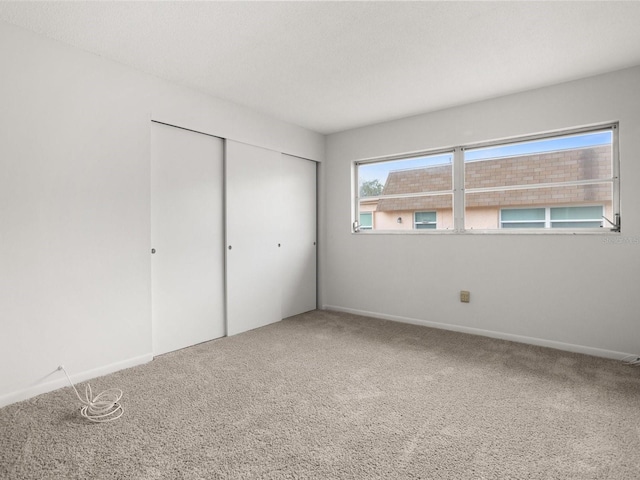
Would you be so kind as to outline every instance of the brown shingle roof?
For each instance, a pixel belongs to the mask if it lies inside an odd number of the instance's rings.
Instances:
[[[594,147],[491,159],[465,163],[465,189],[485,188],[515,185],[527,185],[593,179],[605,179],[611,177],[611,148],[607,146]],[[471,193],[465,197],[466,207],[489,206],[552,204],[563,204],[581,202],[603,202],[611,199],[611,186],[606,184],[565,187],[555,187],[507,191]],[[390,172],[383,190],[382,195],[398,195],[425,192],[435,192],[452,190],[452,165],[446,165],[409,170]],[[405,198],[384,198],[379,200],[376,211],[426,210],[451,207],[452,195]]]

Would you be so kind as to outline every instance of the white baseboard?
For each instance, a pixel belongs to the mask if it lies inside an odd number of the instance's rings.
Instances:
[[[320,309],[327,310],[331,310],[375,318],[441,329],[483,336],[527,344],[546,347],[565,351],[618,360],[631,356],[631,354],[620,352],[544,339],[500,332],[475,328],[411,318],[343,307],[331,305],[323,305]]]
[[[13,403],[25,400],[69,385],[69,382],[63,372],[55,370],[45,375],[47,379],[54,376],[59,377],[54,380],[41,381],[31,386],[11,393],[0,396],[0,408]],[[79,373],[70,373],[70,377],[74,384],[102,376],[121,370],[146,363],[153,360],[153,354],[149,353],[144,355],[100,367]]]

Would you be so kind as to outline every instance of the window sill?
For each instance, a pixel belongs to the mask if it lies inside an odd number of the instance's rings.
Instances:
[[[565,230],[563,229],[535,229],[501,230],[489,230],[471,229],[459,232],[454,230],[418,231],[414,230],[399,231],[387,230],[351,232],[352,235],[452,235],[589,235],[620,236],[622,232],[616,232],[606,229]]]
[[[603,229],[588,229],[580,230],[558,229],[521,229],[508,231],[502,230],[473,230],[473,229],[462,232],[463,234],[480,235],[611,235],[615,236],[620,235],[620,232],[614,232],[605,228]]]

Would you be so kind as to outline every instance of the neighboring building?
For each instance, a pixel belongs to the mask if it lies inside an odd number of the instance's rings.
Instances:
[[[507,189],[469,193],[465,194],[465,229],[477,229],[556,227],[602,227],[602,215],[611,218],[612,187],[610,183],[519,189]],[[423,168],[390,172],[383,189],[382,196],[402,195],[425,192],[443,192],[443,194],[426,196],[364,199],[360,202],[361,224],[371,221],[371,228],[378,230],[453,229],[452,193],[448,193],[452,188],[452,166],[448,164]],[[465,162],[465,190],[554,183],[612,178],[611,145],[599,146]]]

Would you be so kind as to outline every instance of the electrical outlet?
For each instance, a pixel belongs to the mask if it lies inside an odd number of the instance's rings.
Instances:
[[[470,292],[468,291],[460,291],[460,301],[464,303],[469,303],[470,301]]]

